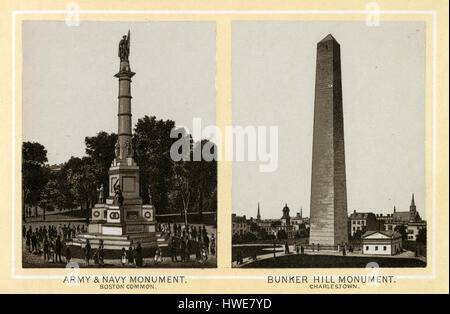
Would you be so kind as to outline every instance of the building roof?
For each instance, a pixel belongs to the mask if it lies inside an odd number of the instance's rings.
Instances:
[[[381,234],[389,238],[394,239],[401,237],[401,235],[399,232],[391,230],[383,230],[381,231],[369,231],[365,232],[362,236],[362,238],[364,238],[368,237],[377,233]]]
[[[351,219],[367,219],[367,218],[370,214],[374,214],[369,212],[362,213],[364,212],[353,212],[350,216]]]
[[[286,203],[283,209],[283,217],[282,215],[281,219],[285,219],[290,218],[289,214],[290,210]]]
[[[232,219],[233,222],[246,223],[248,222],[248,218],[247,220],[246,216],[240,216],[234,215],[233,214]]]
[[[393,220],[395,221],[408,222],[410,219],[410,212],[408,211],[403,211],[401,212],[394,212],[393,215]]]

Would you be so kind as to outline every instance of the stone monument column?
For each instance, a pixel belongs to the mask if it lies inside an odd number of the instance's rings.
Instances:
[[[345,162],[343,115],[342,102],[342,94],[340,48],[339,43],[329,34],[321,41],[317,45],[316,74],[314,116],[313,147],[310,211],[311,209],[310,243],[335,246],[348,242],[346,177]]]
[[[129,157],[133,158],[131,145],[132,133],[132,125],[131,102],[132,97],[131,94],[131,78],[136,74],[131,71],[128,57],[129,55],[130,39],[130,34],[128,31],[128,36],[124,36],[119,45],[119,50],[120,64],[119,71],[115,76],[119,80],[118,103],[118,132],[119,156],[115,155],[117,159],[123,160]]]
[[[119,72],[114,75],[118,80],[119,84],[118,89],[118,138],[115,148],[115,157],[109,170],[109,196],[107,200],[108,207],[107,220],[107,225],[102,226],[104,234],[121,234],[144,231],[144,226],[140,223],[142,219],[142,201],[139,194],[140,187],[139,180],[139,168],[134,160],[132,142],[131,85],[131,80],[135,73],[131,71],[129,62],[130,42],[130,32],[128,32],[128,36],[124,35],[119,44],[118,56],[120,60]]]
[[[99,189],[99,202],[92,210],[92,222],[89,226],[89,236],[92,241],[102,241],[107,248],[121,249],[134,241],[140,241],[143,246],[156,246],[154,235],[155,229],[155,208],[151,204],[143,206],[140,193],[139,168],[134,159],[132,141],[131,80],[135,73],[131,71],[129,59],[130,45],[130,31],[127,35],[123,36],[119,43],[118,56],[120,60],[119,72],[114,75],[118,80],[119,84],[118,89],[118,139],[115,145],[115,157],[109,169],[109,189],[107,194],[106,203],[103,203],[103,188]]]

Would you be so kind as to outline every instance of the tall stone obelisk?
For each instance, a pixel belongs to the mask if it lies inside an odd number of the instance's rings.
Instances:
[[[310,244],[315,244],[336,246],[348,242],[346,181],[342,95],[340,46],[330,33],[317,44],[316,72],[313,142],[311,193],[310,208],[311,212],[310,223]]]

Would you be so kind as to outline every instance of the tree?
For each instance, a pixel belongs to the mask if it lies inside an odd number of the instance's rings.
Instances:
[[[285,230],[282,229],[278,231],[277,234],[277,239],[282,240],[288,239],[287,238],[287,234]]]
[[[95,185],[99,187],[102,183],[105,191],[109,191],[109,176],[108,172],[112,162],[115,157],[115,145],[117,141],[118,137],[115,133],[108,134],[107,132],[101,131],[96,136],[90,137],[85,137],[86,150],[86,154],[90,157],[92,168],[91,168],[94,173],[95,179]]]
[[[173,169],[174,175],[175,184],[180,194],[183,204],[183,209],[185,220],[185,225],[188,226],[188,213],[192,195],[193,194],[193,190],[192,177],[190,171],[190,166],[189,162],[181,161],[179,162],[175,162]]]
[[[179,129],[178,137],[170,138],[171,132],[176,128],[174,120],[158,120],[153,116],[145,116],[137,121],[134,131],[133,144],[135,151],[135,159],[140,168],[140,174],[141,196],[144,202],[148,202],[149,197],[148,192],[150,186],[153,203],[158,213],[179,212],[187,217],[187,212],[197,210],[201,216],[204,209],[217,210],[217,165],[216,158],[210,161],[204,159],[194,160],[194,154],[201,156],[202,149],[209,150],[211,156],[215,156],[217,149],[213,143],[207,140],[194,143],[192,138],[183,128]],[[185,142],[188,148],[186,155],[190,161],[185,160],[175,161],[171,159],[170,152],[172,147],[179,139]]]
[[[23,162],[25,162],[37,164],[42,166],[48,161],[47,156],[47,151],[44,146],[37,142],[23,142],[22,151],[22,156]]]
[[[50,178],[45,186],[41,192],[41,195],[39,203],[39,207],[41,207],[43,211],[43,218],[45,221],[46,215],[46,211],[53,211],[55,208],[55,204],[58,203],[58,200],[61,196],[59,192],[59,191],[56,180],[54,178]],[[51,177],[51,175],[48,176]]]
[[[37,207],[41,197],[41,193],[48,180],[48,172],[44,167],[46,162],[48,161],[47,156],[47,152],[44,146],[36,142],[23,142],[22,149],[22,180],[23,206],[23,218],[25,221],[25,204],[35,207],[35,214],[37,217]]]
[[[358,229],[358,230],[355,231],[352,238],[354,240],[361,240],[362,236],[364,232],[363,231]]]
[[[92,161],[91,157],[76,158],[78,157],[71,157],[71,159],[65,164],[64,169],[67,173],[67,181],[71,188],[71,192],[74,196],[76,200],[79,205],[81,210],[89,208],[95,203],[96,197],[96,168]]]
[[[217,149],[216,145],[208,140],[204,139],[194,144],[193,149],[193,155],[201,156],[200,161],[192,161],[192,179],[197,198],[197,209],[201,217],[205,205],[210,210],[216,211],[217,207],[217,201],[216,197],[217,189]],[[208,155],[212,157],[212,160],[205,160],[204,155],[201,153],[205,150],[207,150]]]
[[[404,225],[399,225],[394,228],[394,231],[396,231],[402,236],[402,240],[404,241],[407,240],[407,233],[406,226]]]
[[[53,200],[55,207],[59,209],[72,209],[77,207],[77,202],[76,197],[74,193],[73,188],[68,179],[69,173],[69,168],[66,161],[63,165],[60,170],[55,173],[54,178],[58,192],[58,197]]]
[[[179,195],[173,192],[174,187],[173,174],[173,162],[170,157],[170,149],[172,145],[177,139],[170,137],[171,130],[175,127],[175,122],[171,120],[158,120],[153,116],[145,116],[137,121],[134,131],[133,140],[133,146],[135,150],[135,159],[140,168],[140,176],[141,196],[146,203],[149,199],[148,190],[149,185],[152,195],[152,200],[157,212],[161,213],[169,211],[169,195],[175,203]]]
[[[426,245],[427,237],[427,231],[424,227],[423,229],[420,229],[416,238],[416,242],[422,244]]]
[[[268,239],[268,235],[265,229],[259,229],[257,233],[257,237],[260,239],[264,240]]]

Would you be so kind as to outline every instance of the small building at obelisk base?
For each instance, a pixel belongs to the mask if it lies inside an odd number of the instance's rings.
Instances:
[[[105,249],[121,249],[134,242],[140,242],[143,247],[156,246],[155,209],[152,204],[144,205],[140,196],[139,168],[134,159],[134,151],[132,145],[131,78],[136,74],[131,71],[129,62],[130,42],[130,31],[124,36],[119,45],[120,66],[119,71],[115,76],[119,81],[118,104],[118,139],[115,145],[115,157],[109,170],[109,188],[106,199],[100,194],[98,202],[92,210],[91,222],[88,228],[88,234],[79,235],[73,242],[74,245],[81,245],[89,239],[93,247],[103,243]]]
[[[322,246],[338,246],[348,242],[346,174],[345,165],[344,132],[342,100],[342,93],[340,47],[338,43],[330,33],[317,44],[316,71],[313,142],[310,213],[310,244],[318,244]]]

